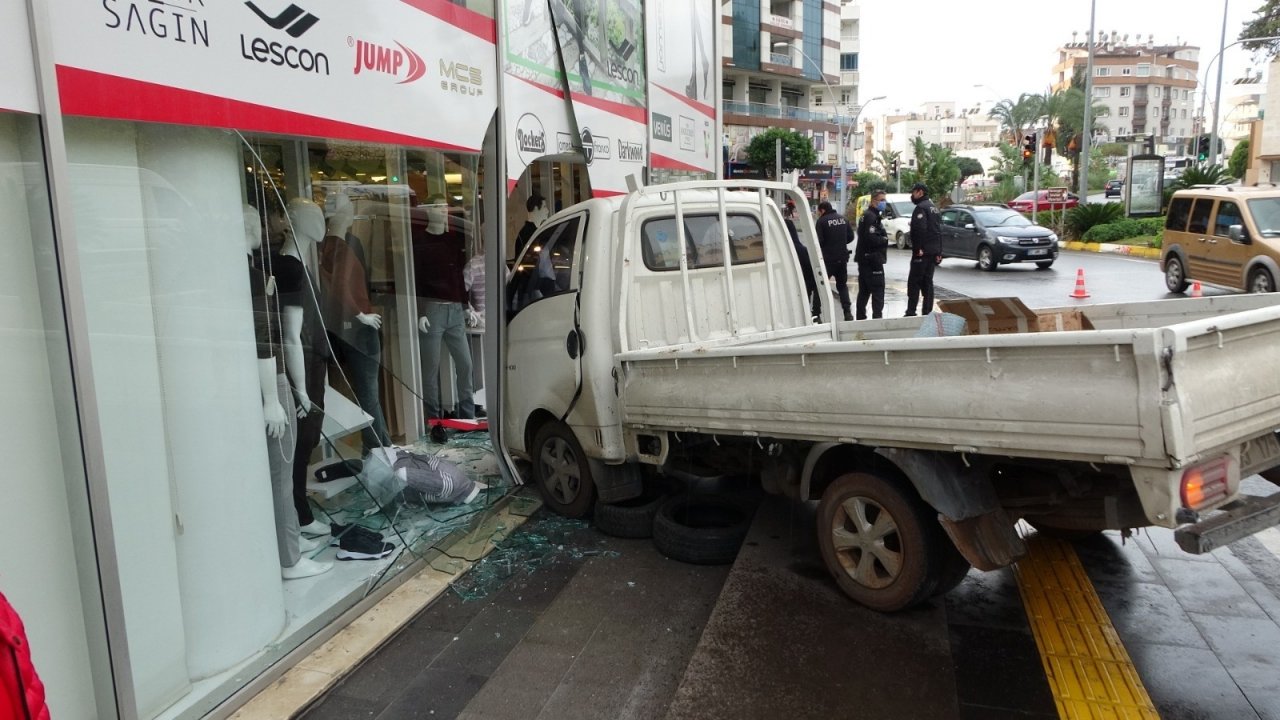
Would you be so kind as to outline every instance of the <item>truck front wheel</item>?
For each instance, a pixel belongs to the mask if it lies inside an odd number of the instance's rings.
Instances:
[[[544,502],[556,513],[569,518],[581,518],[588,515],[594,503],[596,493],[587,458],[571,429],[559,422],[548,422],[539,429],[535,436],[532,456],[534,478]]]
[[[940,582],[939,534],[941,530],[927,505],[904,483],[864,473],[849,473],[838,478],[825,490],[818,509],[818,539],[824,562],[842,591],[857,602],[877,611],[890,612],[909,608],[929,598]]]

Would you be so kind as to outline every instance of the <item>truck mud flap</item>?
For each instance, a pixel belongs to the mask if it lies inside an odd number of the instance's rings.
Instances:
[[[1204,554],[1270,527],[1280,525],[1280,492],[1267,496],[1245,496],[1223,507],[1219,513],[1193,524],[1180,527],[1174,531],[1174,538],[1181,549],[1190,554]]]

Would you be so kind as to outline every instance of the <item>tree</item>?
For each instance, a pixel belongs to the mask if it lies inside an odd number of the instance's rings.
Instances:
[[[960,173],[960,182],[964,182],[964,180],[971,176],[983,174],[984,169],[980,161],[969,157],[957,157],[956,160]]]
[[[782,139],[784,147],[783,173],[798,168],[807,168],[815,163],[817,158],[811,139],[799,133],[782,128],[771,128],[753,137],[745,151],[750,165],[772,176],[775,168],[776,160],[776,139]]]
[[[1244,28],[1239,37],[1240,41],[1252,38],[1259,38],[1280,36],[1280,0],[1266,0],[1260,8],[1255,11],[1255,18],[1244,24]],[[1270,58],[1280,53],[1280,41],[1276,40],[1246,42],[1242,45],[1249,50],[1263,53]]]
[[[1006,99],[999,101],[989,112],[987,116],[1000,122],[1002,129],[1008,133],[1012,144],[1019,144],[1023,135],[1027,134],[1029,130],[1042,113],[1041,109],[1042,99],[1039,95],[1022,93],[1017,100]]]
[[[1249,139],[1246,138],[1240,141],[1235,147],[1228,161],[1227,170],[1230,175],[1238,179],[1242,179],[1249,165],[1250,151],[1250,146]]]
[[[895,160],[900,161],[901,153],[897,151],[883,150],[878,150],[875,156],[875,165],[879,168],[879,172],[882,177],[890,177],[892,165]]]
[[[913,141],[913,150],[916,156],[918,177],[928,188],[930,197],[940,201],[948,197],[959,181],[961,172],[953,152],[949,149],[937,144],[927,144],[917,136]]]

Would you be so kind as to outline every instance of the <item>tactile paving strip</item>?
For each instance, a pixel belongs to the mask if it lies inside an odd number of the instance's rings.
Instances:
[[[1028,531],[1025,538],[1029,552],[1014,568],[1027,615],[1039,649],[1047,678],[1061,718],[1065,720],[1146,719],[1158,720],[1159,716],[1136,670],[1070,543]]]

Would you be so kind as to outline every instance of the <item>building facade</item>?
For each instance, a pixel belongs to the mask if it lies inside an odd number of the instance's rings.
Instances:
[[[1185,152],[1187,140],[1196,134],[1198,128],[1197,117],[1199,48],[1182,43],[1158,46],[1149,34],[1145,42],[1137,35],[1131,42],[1129,35],[1101,33],[1094,46],[1092,87],[1094,103],[1105,109],[1098,118],[1100,142],[1131,136],[1154,136],[1157,151],[1178,154]],[[1070,87],[1075,72],[1086,69],[1089,50],[1088,43],[1074,40],[1058,48],[1058,61],[1053,68],[1052,90]]]
[[[745,162],[747,145],[755,135],[771,127],[784,127],[812,137],[820,164],[837,164],[840,127],[850,136],[858,103],[858,55],[859,11],[856,0],[841,0],[840,4],[826,0],[734,0],[722,4],[723,117],[729,161]],[[846,152],[847,163],[854,153]]]

